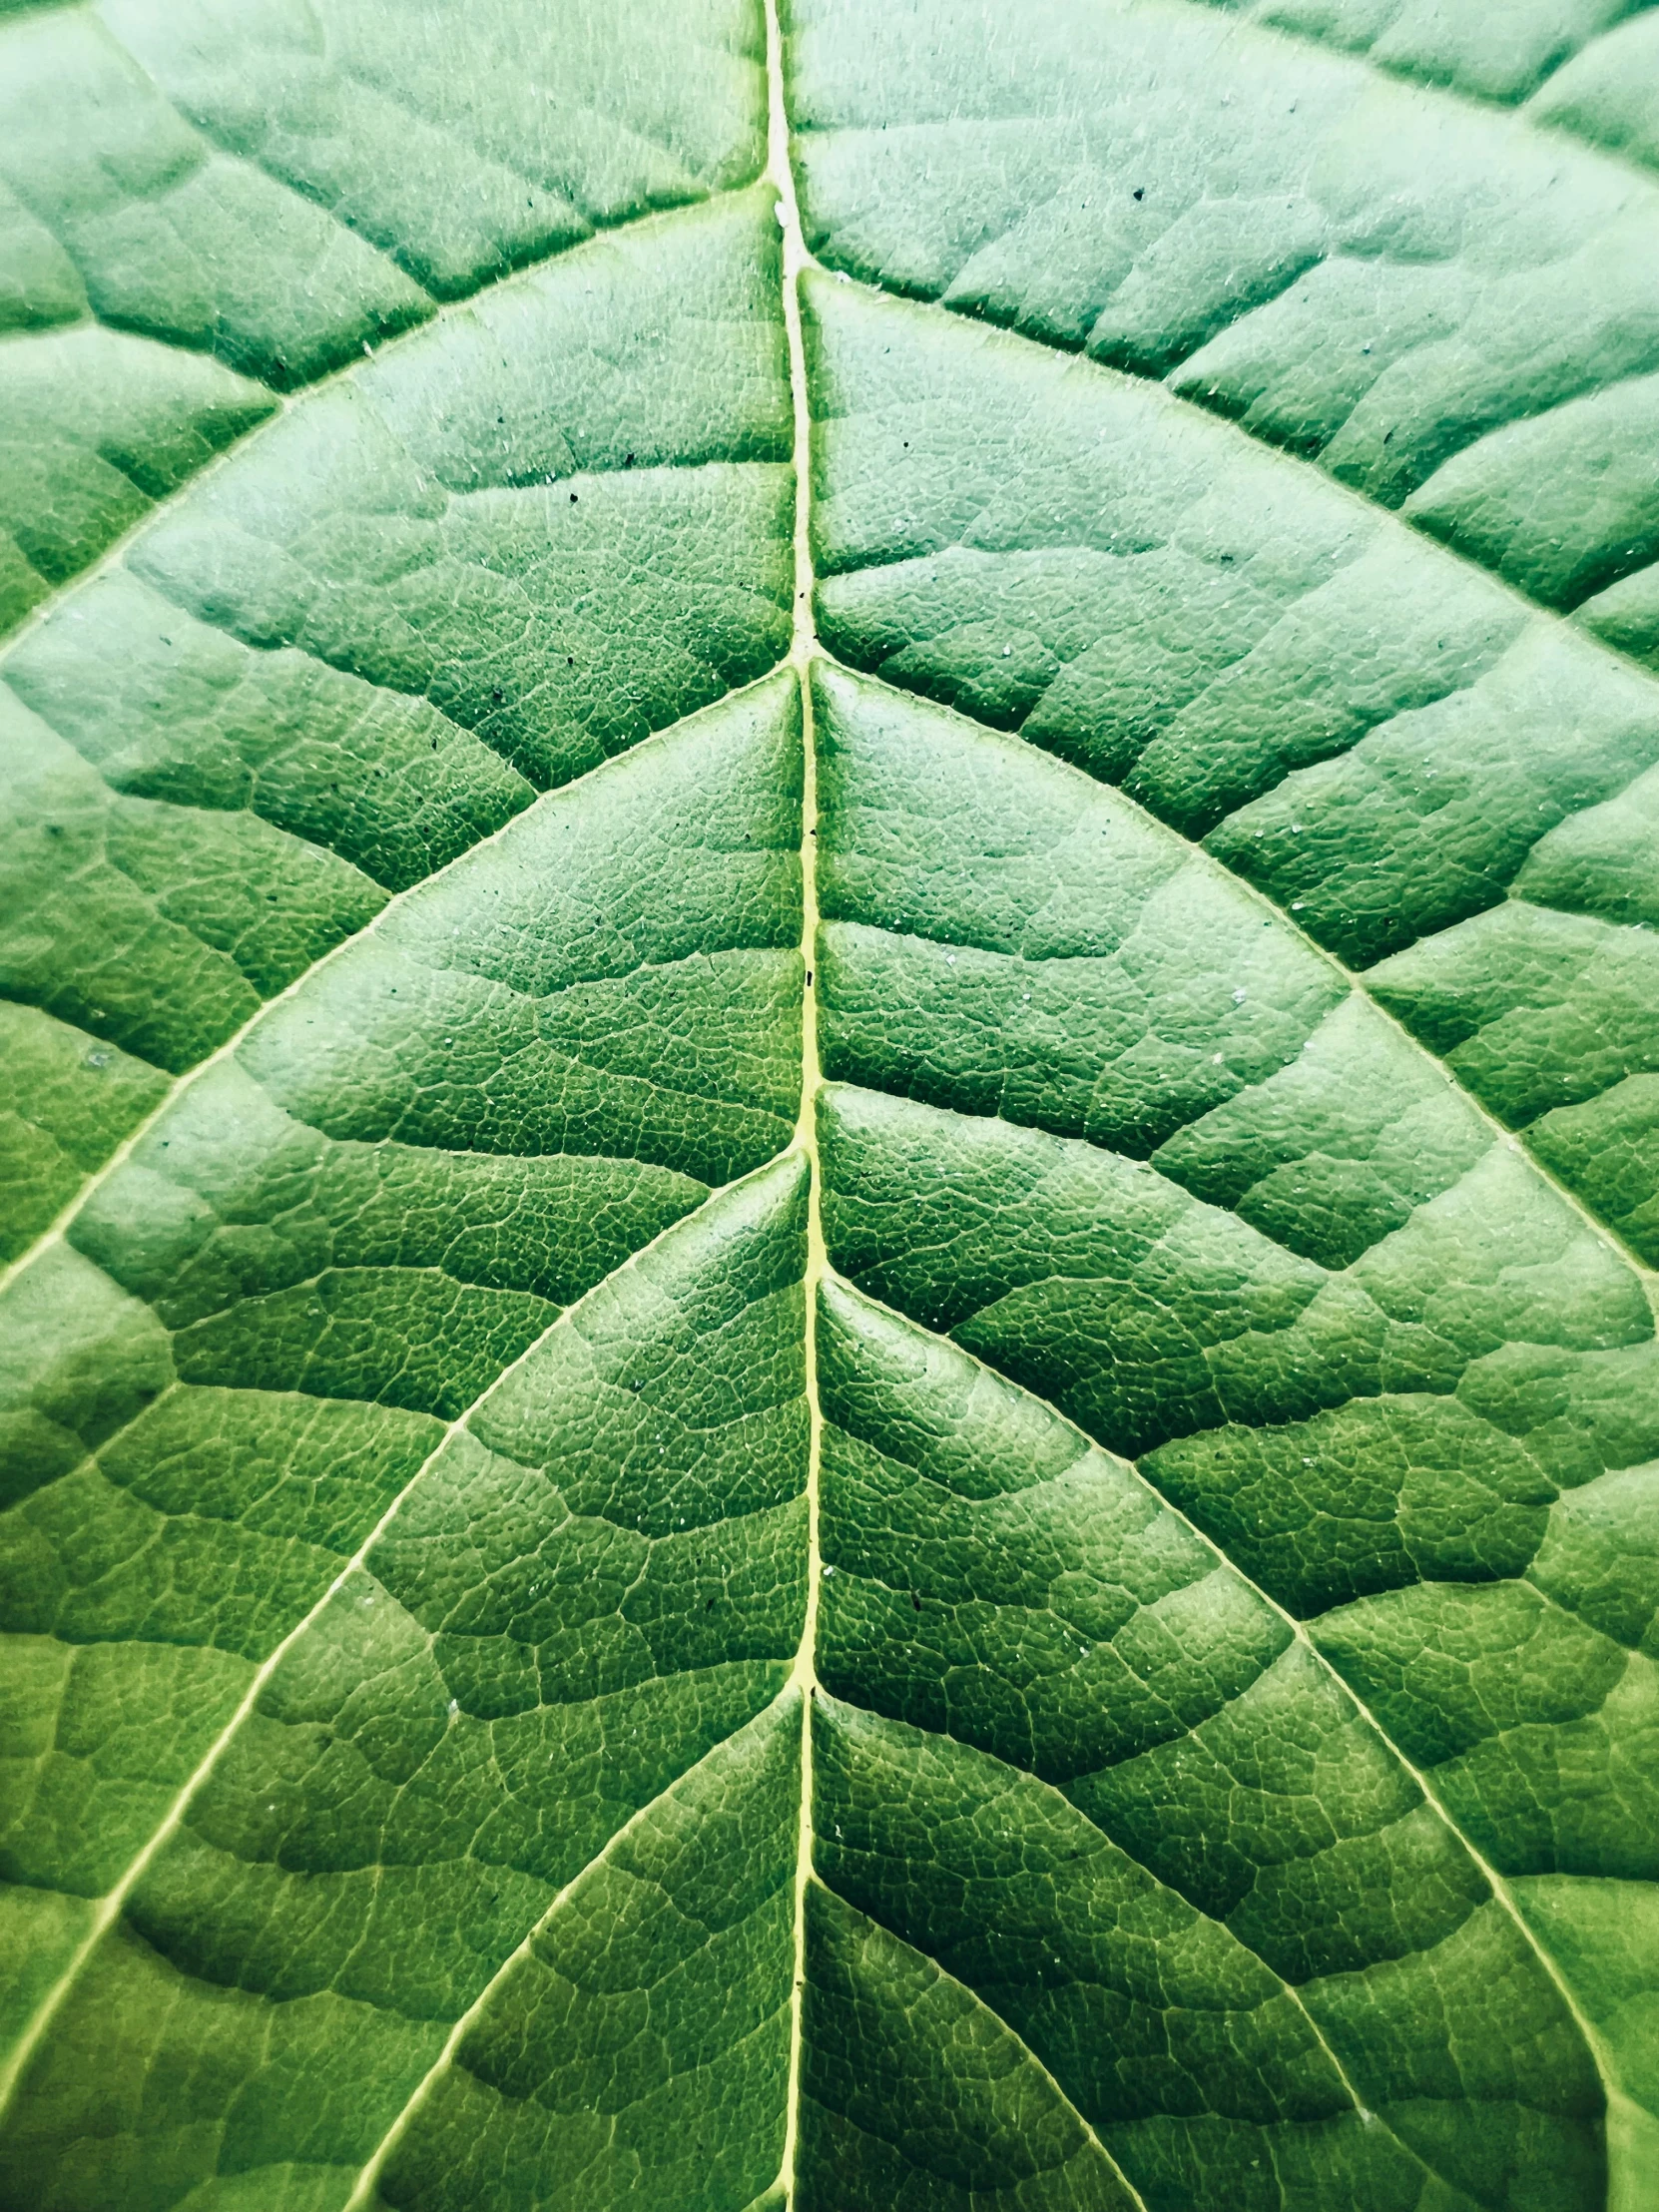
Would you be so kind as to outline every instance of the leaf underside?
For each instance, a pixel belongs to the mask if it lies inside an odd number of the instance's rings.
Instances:
[[[1641,2212],[1659,2184],[1659,10],[1620,0],[1285,0],[806,1],[387,9],[370,0],[0,3],[0,2209],[52,2212]]]

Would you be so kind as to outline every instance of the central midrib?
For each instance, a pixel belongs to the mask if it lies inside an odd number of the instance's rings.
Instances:
[[[795,673],[802,719],[802,1077],[795,1143],[809,1163],[803,1359],[810,1423],[807,1477],[808,1547],[803,1631],[791,1679],[800,1701],[801,1768],[798,1840],[794,1884],[790,2048],[783,2145],[777,2187],[792,2208],[796,2203],[802,2090],[807,1892],[813,1876],[813,1721],[818,1613],[823,1576],[820,1487],[823,1422],[817,1372],[817,1302],[827,1265],[816,1122],[819,1065],[814,965],[819,916],[817,885],[817,768],[810,667],[817,649],[811,530],[811,410],[800,302],[801,270],[809,264],[795,188],[784,66],[780,0],[765,0],[768,107],[768,180],[777,193],[777,218],[783,235],[782,293],[792,402],[795,484],[793,601],[790,664]]]

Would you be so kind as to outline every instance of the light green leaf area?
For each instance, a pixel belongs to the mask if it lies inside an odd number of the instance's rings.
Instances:
[[[0,5],[0,2212],[1644,2212],[1659,2190],[1659,17],[1620,1],[1061,0],[1000,15],[964,0],[388,11],[369,0]]]

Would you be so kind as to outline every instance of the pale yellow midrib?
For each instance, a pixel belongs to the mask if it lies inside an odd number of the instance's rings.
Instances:
[[[789,660],[801,689],[803,782],[801,850],[803,919],[802,1081],[796,1143],[810,1165],[803,1352],[810,1426],[807,1478],[808,1536],[804,1625],[791,1680],[801,1699],[800,1811],[794,1889],[794,1949],[790,2006],[791,2028],[783,2146],[778,2185],[795,2206],[802,2076],[804,1994],[807,1968],[805,1919],[813,1855],[813,1705],[817,1688],[816,1639],[823,1568],[820,1517],[820,1475],[823,1424],[816,1366],[817,1300],[826,1269],[816,1117],[820,1073],[816,1022],[815,951],[819,920],[816,859],[818,804],[811,670],[817,648],[811,535],[811,415],[800,299],[800,272],[810,264],[796,195],[784,77],[780,0],[765,0],[768,107],[768,180],[777,193],[777,216],[782,236],[782,294],[793,412],[796,486],[792,639]]]

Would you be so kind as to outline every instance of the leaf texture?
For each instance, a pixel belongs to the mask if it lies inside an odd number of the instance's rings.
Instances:
[[[1659,2183],[1659,476],[1655,16],[1610,0],[1426,8],[1394,0],[1059,0],[1013,15],[959,0],[525,12],[512,0],[393,18],[368,0],[0,9],[3,833],[0,1300],[0,2207],[53,2212],[1640,2212]]]

